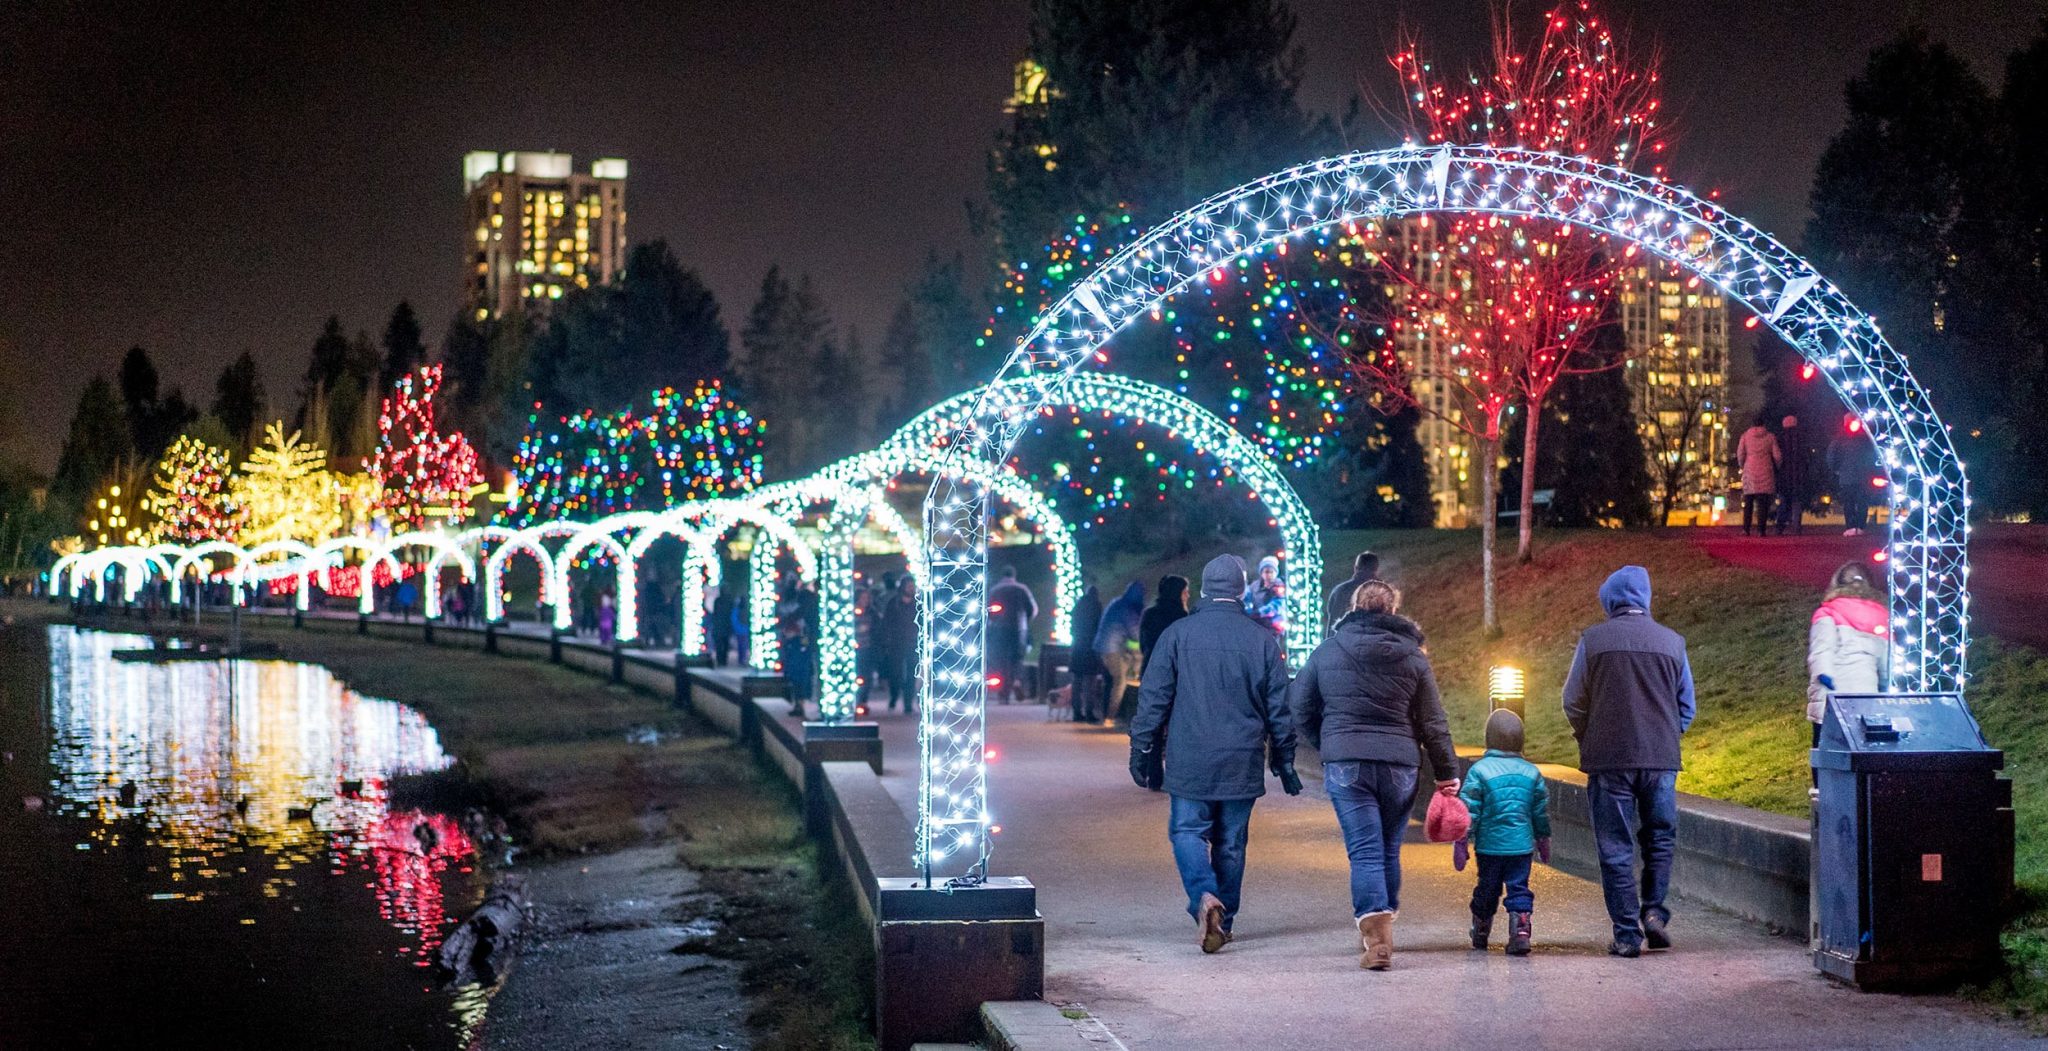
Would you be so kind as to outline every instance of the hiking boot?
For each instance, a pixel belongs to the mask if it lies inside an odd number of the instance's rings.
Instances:
[[[1627,959],[1633,959],[1639,957],[1642,952],[1642,944],[1637,940],[1617,938],[1611,942],[1607,950],[1609,955]]]
[[[1652,950],[1668,950],[1673,946],[1667,928],[1668,919],[1656,916],[1645,917],[1642,923],[1645,934],[1646,948]]]
[[[1511,956],[1527,956],[1531,950],[1532,926],[1532,913],[1528,912],[1510,912],[1511,930],[1505,953]]]
[[[1491,930],[1494,918],[1492,914],[1482,916],[1474,911],[1469,931],[1471,948],[1483,951],[1488,948]]]
[[[1392,936],[1395,913],[1387,911],[1368,914],[1357,921],[1361,935],[1362,949],[1360,964],[1362,969],[1384,971],[1390,967],[1393,950]]]
[[[1213,895],[1205,893],[1201,898],[1198,916],[1201,932],[1200,947],[1205,954],[1214,954],[1226,945],[1230,939],[1228,934],[1223,928],[1224,904]]]

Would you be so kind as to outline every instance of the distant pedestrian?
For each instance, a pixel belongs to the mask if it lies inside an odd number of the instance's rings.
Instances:
[[[995,699],[1006,703],[1020,696],[1020,680],[1030,643],[1031,625],[1038,613],[1038,603],[1030,588],[1020,583],[1014,567],[1004,567],[987,596],[986,657],[988,674],[996,680]]]
[[[1180,575],[1166,575],[1159,581],[1157,598],[1145,611],[1141,620],[1139,637],[1141,658],[1140,677],[1149,665],[1160,638],[1166,629],[1188,614],[1186,599],[1188,580]]]
[[[1830,443],[1827,453],[1828,466],[1833,478],[1836,498],[1841,505],[1845,524],[1844,536],[1861,536],[1865,532],[1871,494],[1879,472],[1874,448],[1860,418],[1853,413],[1844,415],[1842,429]]]
[[[1124,593],[1105,609],[1093,643],[1096,658],[1103,668],[1106,682],[1101,713],[1103,726],[1112,727],[1122,711],[1128,687],[1137,685],[1140,675],[1140,632],[1145,600],[1142,582],[1132,580]]]
[[[1812,744],[1817,746],[1828,696],[1834,693],[1867,694],[1881,692],[1889,671],[1889,612],[1867,566],[1858,560],[1839,566],[1810,622],[1806,661],[1808,676],[1806,715],[1812,727]]]
[[[409,622],[411,613],[418,598],[418,588],[410,578],[398,582],[394,597],[396,606],[403,622]]]
[[[738,611],[733,590],[721,584],[711,589],[707,621],[711,654],[715,667],[725,667],[734,650],[736,634],[736,615]]]
[[[617,609],[612,593],[607,589],[599,594],[595,622],[597,638],[601,647],[610,648],[615,637],[617,622]]]
[[[1203,573],[1201,600],[1194,611],[1166,629],[1144,678],[1141,701],[1131,723],[1130,773],[1141,788],[1164,789],[1170,796],[1169,838],[1191,916],[1198,923],[1201,951],[1214,954],[1229,942],[1240,905],[1250,816],[1255,800],[1265,793],[1264,772],[1270,768],[1291,796],[1302,790],[1294,769],[1295,733],[1287,705],[1287,677],[1276,636],[1245,614],[1240,603],[1246,584],[1245,564],[1232,554],[1210,560]]]
[[[1355,555],[1351,577],[1333,587],[1326,600],[1325,613],[1329,631],[1333,632],[1340,621],[1351,612],[1353,594],[1358,586],[1370,580],[1379,579],[1380,558],[1375,552],[1365,551]]]
[[[1093,642],[1102,620],[1104,608],[1096,586],[1090,583],[1076,602],[1070,617],[1070,646],[1069,671],[1071,682],[1071,705],[1075,722],[1099,722],[1103,688],[1100,681],[1104,670],[1094,651]]]
[[[1522,757],[1525,727],[1514,711],[1498,709],[1490,714],[1485,730],[1486,754],[1467,772],[1460,795],[1471,815],[1471,831],[1453,848],[1456,868],[1464,869],[1468,847],[1478,860],[1477,883],[1471,903],[1472,923],[1469,932],[1473,949],[1487,949],[1494,918],[1504,899],[1511,926],[1505,951],[1510,955],[1527,955],[1531,950],[1534,896],[1529,884],[1534,854],[1547,863],[1550,857],[1550,826],[1547,782],[1535,766]]]
[[[1803,512],[1812,495],[1809,477],[1809,453],[1798,416],[1787,415],[1782,420],[1778,437],[1782,459],[1775,481],[1778,503],[1776,530],[1781,537],[1789,528],[1794,535],[1803,535]]]
[[[1608,619],[1583,631],[1565,682],[1562,708],[1580,748],[1580,768],[1588,775],[1587,797],[1601,867],[1603,891],[1614,933],[1608,952],[1626,958],[1638,957],[1644,948],[1669,949],[1667,898],[1677,823],[1675,780],[1681,767],[1680,739],[1695,716],[1694,684],[1683,637],[1651,619],[1651,583],[1646,569],[1629,564],[1609,576],[1598,592]],[[1643,857],[1640,884],[1636,872],[1638,843]]]
[[[1325,787],[1336,812],[1350,865],[1351,904],[1361,948],[1360,966],[1370,970],[1387,970],[1393,955],[1393,927],[1401,890],[1400,848],[1414,804],[1422,753],[1426,751],[1439,794],[1458,790],[1455,751],[1421,628],[1398,613],[1401,592],[1383,581],[1366,581],[1353,590],[1352,609],[1309,657],[1289,694],[1302,737],[1322,758]]]
[[[1284,640],[1285,630],[1285,585],[1281,579],[1279,560],[1273,556],[1265,556],[1259,560],[1256,577],[1249,586],[1244,601],[1247,612]]]
[[[888,681],[888,708],[894,712],[900,700],[905,712],[916,712],[918,689],[915,672],[919,644],[917,587],[914,579],[907,574],[898,582],[895,592],[884,601],[880,624],[879,650],[885,676]]]
[[[1751,535],[1752,523],[1758,536],[1767,536],[1771,520],[1772,505],[1776,489],[1777,470],[1782,458],[1782,450],[1777,438],[1767,426],[1768,414],[1760,412],[1751,427],[1738,438],[1736,454],[1743,494],[1743,535]]]

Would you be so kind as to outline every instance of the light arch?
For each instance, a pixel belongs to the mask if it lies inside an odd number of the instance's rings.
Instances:
[[[1753,311],[1812,363],[1865,424],[1888,476],[1892,516],[1888,545],[1893,688],[1923,693],[1962,689],[1968,636],[1967,580],[1968,490],[1963,467],[1925,392],[1873,319],[1802,259],[1767,234],[1682,188],[1589,160],[1524,150],[1448,145],[1345,154],[1277,172],[1204,200],[1121,249],[1067,291],[1026,333],[945,445],[961,463],[1001,464],[1026,426],[1098,348],[1161,301],[1242,255],[1328,226],[1428,212],[1504,214],[1572,224],[1641,248],[1694,273]],[[920,626],[927,667],[920,733],[926,756],[920,780],[916,859],[925,867],[961,852],[986,858],[988,825],[981,682],[986,488],[964,471],[935,479],[925,502],[925,534],[935,593]]]
[[[316,555],[324,561],[318,571],[322,577],[322,586],[327,587],[329,565],[324,563],[339,561],[350,550],[360,552],[364,559],[358,574],[358,613],[367,617],[375,612],[374,566],[381,562],[389,568],[395,580],[402,571],[400,564],[388,546],[373,539],[361,536],[345,535],[327,539],[314,547]]]

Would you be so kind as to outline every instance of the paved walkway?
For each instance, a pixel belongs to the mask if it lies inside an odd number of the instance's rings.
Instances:
[[[1254,813],[1244,904],[1233,945],[1214,957],[1199,953],[1165,839],[1167,798],[1130,785],[1122,733],[1047,720],[1045,707],[1017,705],[990,710],[991,799],[1002,830],[991,870],[1033,879],[1047,924],[1047,999],[1086,1006],[1133,1051],[1152,1049],[1486,1049],[1985,1048],[2038,1046],[2025,1029],[1956,998],[1871,995],[1837,985],[1816,974],[1801,942],[1768,935],[1750,924],[1675,901],[1675,951],[1626,962],[1603,955],[1608,929],[1596,884],[1539,866],[1535,881],[1537,950],[1525,960],[1469,950],[1464,935],[1472,876],[1451,869],[1448,847],[1411,840],[1403,855],[1405,880],[1394,970],[1380,975],[1361,971],[1349,908],[1345,859],[1335,820],[1316,780],[1300,798],[1269,794]],[[916,810],[915,718],[877,711],[886,745],[885,786],[912,816]]]

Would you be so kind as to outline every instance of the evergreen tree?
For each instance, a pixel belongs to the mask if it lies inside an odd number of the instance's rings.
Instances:
[[[349,370],[351,355],[350,345],[337,316],[330,316],[313,344],[301,391],[302,406],[317,391],[326,392],[331,399],[332,393]]]
[[[105,376],[94,376],[83,389],[70,422],[51,487],[52,498],[66,508],[67,516],[81,511],[94,493],[116,473],[117,466],[133,458],[132,434],[122,402]]]
[[[162,446],[153,447],[160,382],[159,373],[144,348],[135,345],[123,356],[118,375],[118,385],[133,443],[146,459],[154,460]]]
[[[906,295],[892,315],[877,351],[876,431],[889,434],[913,417],[918,411],[938,400],[938,385],[919,322],[917,308]]]
[[[154,541],[187,544],[216,540],[234,541],[240,533],[243,513],[234,498],[231,479],[232,457],[226,449],[188,435],[177,438],[158,460],[151,489],[141,498],[144,515],[153,522],[150,535]]]
[[[1619,367],[1583,373],[1569,373],[1561,377],[1545,407],[1544,431],[1550,436],[1538,446],[1534,487],[1554,492],[1549,508],[1537,511],[1547,523],[1567,527],[1616,526],[1639,527],[1651,524],[1650,482],[1645,452],[1635,424],[1635,416],[1625,371]],[[1519,485],[1523,466],[1518,455],[1527,414],[1518,406],[1508,427],[1509,439],[1504,446],[1512,459],[1502,473],[1503,486]]]
[[[263,441],[254,448],[234,480],[234,498],[246,515],[242,542],[248,547],[275,540],[295,540],[313,545],[342,532],[343,524],[337,477],[327,469],[328,453],[323,447],[302,443],[298,431],[285,435],[281,421],[267,424]]]
[[[980,347],[983,315],[964,285],[964,260],[956,253],[950,260],[928,251],[920,276],[906,288],[904,299],[885,334],[876,368],[887,378],[889,391],[878,408],[879,429],[890,431],[935,402],[989,380],[1000,362],[1000,354]]]
[[[243,449],[249,447],[254,437],[254,429],[266,410],[266,398],[253,356],[246,350],[222,371],[215,384],[215,395],[210,411],[225,429],[232,440],[232,448]]]
[[[401,301],[394,310],[387,323],[382,340],[382,357],[379,375],[379,391],[391,390],[397,380],[426,362],[426,353],[420,323],[409,302]]]
[[[818,452],[824,428],[837,421],[820,417],[815,374],[831,324],[806,275],[793,285],[773,266],[764,277],[759,294],[741,334],[742,352],[741,377],[745,385],[745,400],[755,408],[772,437],[766,454],[770,478],[796,477],[823,464]]]
[[[2001,269],[1994,242],[2000,223],[1986,212],[1996,194],[1997,148],[1994,104],[1988,89],[1961,58],[1917,26],[1872,52],[1863,70],[1847,84],[1848,121],[1822,154],[1811,194],[1812,217],[1805,231],[1805,249],[1814,266],[1842,288],[1853,302],[1879,319],[1890,342],[1908,356],[1969,463],[1979,467],[1997,460],[1998,410],[2019,362],[2011,358],[2018,348],[1998,335],[1999,294],[1971,277]]]
[[[695,271],[682,265],[664,239],[634,245],[618,282],[625,360],[613,363],[606,373],[624,394],[616,399],[622,405],[647,391],[666,387],[685,388],[696,380],[725,379],[731,364],[730,340],[715,297]]]
[[[1290,480],[1321,523],[1334,528],[1426,528],[1434,525],[1435,513],[1426,457],[1417,437],[1422,415],[1411,399],[1356,395],[1331,443],[1312,466]]]
[[[1330,128],[1312,123],[1296,100],[1303,59],[1293,40],[1297,19],[1281,0],[1032,0],[1029,57],[1044,74],[1020,79],[1011,125],[1000,133],[989,164],[988,188],[992,209],[982,218],[998,260],[1016,259],[1058,234],[1079,214],[1094,214],[1129,204],[1143,228],[1207,196],[1301,158]]]

